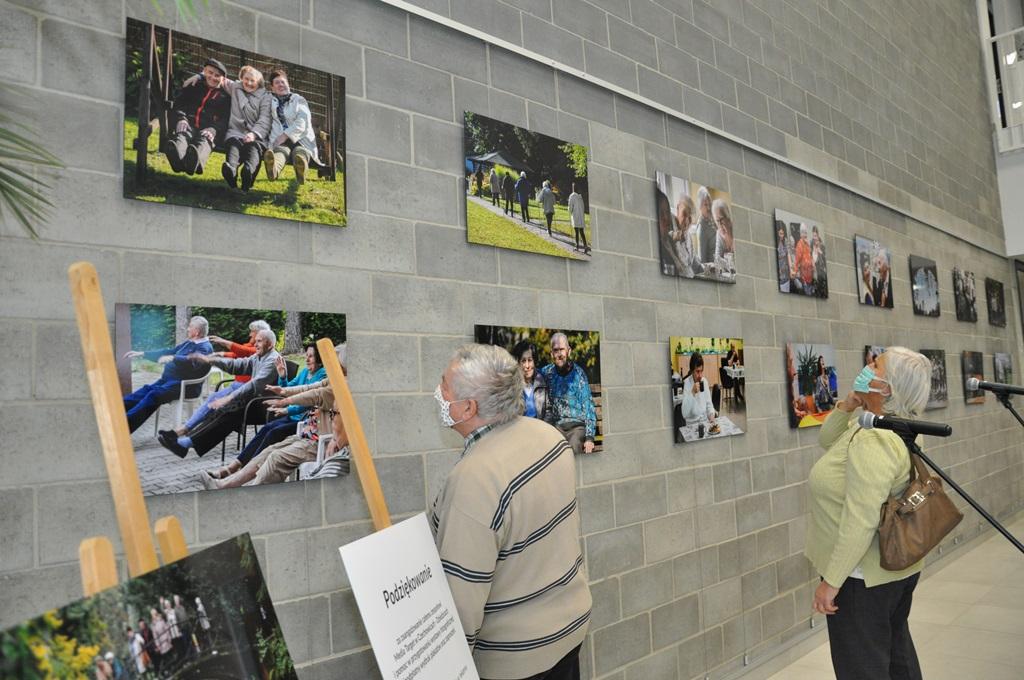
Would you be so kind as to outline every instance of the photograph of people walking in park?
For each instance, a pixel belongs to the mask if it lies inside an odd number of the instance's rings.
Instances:
[[[855,236],[854,242],[855,248],[855,263],[859,301],[863,304],[880,307],[893,308],[894,304],[892,294],[891,250],[878,242],[861,236]]]
[[[308,479],[338,476],[348,472],[347,437],[331,419],[333,398],[316,340],[330,337],[343,367],[346,363],[346,318],[344,314],[273,310],[220,308],[180,305],[116,304],[115,309],[115,355],[125,408],[144,494],[151,495],[277,483],[292,479]]]
[[[689,278],[699,278],[735,284],[736,270],[734,247],[734,234],[729,193],[657,171],[655,193],[659,251],[663,275]]]
[[[107,680],[186,678],[268,678],[290,680],[297,676],[249,535],[245,533],[163,567],[0,632],[0,677],[30,680],[88,679]]]
[[[774,225],[776,248],[777,271],[780,292],[820,298],[828,298],[827,266],[824,231],[817,222],[776,208]]]
[[[931,410],[946,407],[948,403],[948,390],[945,351],[940,349],[923,349],[919,352],[928,358],[931,363],[931,381],[929,397],[925,410]]]
[[[123,156],[124,196],[128,198],[338,226],[346,225],[345,162],[345,81],[343,77],[129,18],[127,22]]]
[[[577,455],[602,451],[603,429],[601,402],[600,332],[588,331],[485,325],[475,325],[476,343],[496,345],[507,349],[520,365],[524,380],[524,416],[545,420],[563,433]]]
[[[912,289],[912,299],[914,314],[935,317],[940,316],[939,288],[936,262],[930,259],[910,254],[909,260],[911,285]]]
[[[585,146],[561,140],[470,112],[464,112],[464,135],[467,235],[469,242],[549,255],[590,261],[592,246],[587,169],[588,150]]]
[[[1006,327],[1006,318],[1004,294],[1002,282],[987,277],[985,281],[986,297],[988,312],[989,323],[995,326],[1002,327]]]
[[[743,434],[746,427],[745,377],[743,340],[739,338],[724,338],[671,336],[669,340],[670,386],[673,411],[673,430],[675,443],[699,441],[703,439]]]
[[[953,272],[953,279],[954,295],[957,319],[960,321],[977,322],[976,290],[975,276],[973,272],[965,271],[955,266]]]
[[[985,391],[980,389],[974,390],[968,389],[967,383],[970,378],[976,378],[980,381],[984,381],[983,356],[982,352],[968,351],[962,351],[962,376],[964,387],[964,392],[965,402],[969,404],[981,404],[985,402]]]
[[[833,347],[829,345],[793,343],[786,343],[787,398],[789,403],[788,413],[791,428],[799,428],[820,426],[838,401],[838,380],[836,368],[836,355]]]

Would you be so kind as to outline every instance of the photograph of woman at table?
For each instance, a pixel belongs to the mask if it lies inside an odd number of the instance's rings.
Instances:
[[[713,397],[712,390],[707,379],[703,376],[704,368],[703,356],[697,352],[690,354],[689,371],[683,381],[683,390],[681,407],[684,420],[689,423],[707,420],[710,424],[709,434],[717,434],[719,430],[716,420],[718,415],[713,403],[720,400]],[[716,391],[720,387],[715,385]]]

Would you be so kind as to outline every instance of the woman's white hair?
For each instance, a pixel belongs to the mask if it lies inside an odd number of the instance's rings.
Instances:
[[[729,223],[730,225],[732,224],[731,213],[728,203],[724,199],[718,198],[712,202],[711,210],[713,215],[717,212],[721,214]]]
[[[260,320],[255,320],[249,324],[249,330],[251,331],[272,330],[268,322],[262,319]]]
[[[922,354],[901,346],[887,347],[885,353],[884,378],[888,383],[892,392],[883,401],[883,411],[904,418],[916,418],[920,416],[928,402],[931,384],[931,361]]]
[[[697,201],[698,205],[703,204],[706,200],[710,202],[711,198],[710,192],[706,186],[700,186],[698,190],[697,197]]]
[[[194,326],[198,329],[201,336],[204,337],[208,335],[208,322],[206,318],[202,316],[196,315],[191,318],[189,322],[189,326]]]
[[[479,417],[488,423],[502,424],[522,415],[524,409],[523,394],[525,384],[518,362],[503,348],[494,345],[468,344],[457,349],[453,355],[450,363],[453,381],[451,385],[455,400],[470,399],[476,402]]]
[[[268,339],[272,347],[276,345],[277,338],[275,333],[268,329],[263,329],[258,332],[256,338],[263,337]]]

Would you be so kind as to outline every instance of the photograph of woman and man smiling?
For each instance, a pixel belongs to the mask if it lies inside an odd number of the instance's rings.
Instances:
[[[544,420],[560,430],[577,455],[602,451],[603,433],[601,406],[600,332],[589,331],[486,325],[475,325],[476,343],[495,345],[506,348],[519,364],[525,383],[523,398],[525,416]]]
[[[838,401],[838,378],[836,368],[836,355],[833,346],[821,344],[786,343],[786,368],[790,426],[794,428],[814,427],[820,426]]]
[[[860,236],[855,236],[854,240],[857,277],[858,298],[862,304],[893,309],[892,278],[892,261],[890,249],[876,241]]]
[[[698,278],[735,284],[736,272],[733,222],[730,195],[726,192],[658,171],[656,175],[655,193],[657,234],[662,271],[665,275],[689,278]]]
[[[820,298],[828,298],[827,263],[823,229],[814,221],[776,208],[774,225],[775,232],[778,279],[780,292]]]
[[[743,434],[746,427],[744,352],[743,340],[739,338],[671,336],[669,340],[670,362],[670,376],[674,439],[676,443],[698,441],[702,439]]]
[[[129,198],[339,226],[346,225],[344,166],[344,78],[268,56],[251,52],[128,18],[127,23],[123,158],[125,198]]]

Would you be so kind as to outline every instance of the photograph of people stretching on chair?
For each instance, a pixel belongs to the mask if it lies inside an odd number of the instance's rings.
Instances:
[[[339,226],[346,226],[344,131],[345,78],[148,23],[127,19],[124,138],[124,196],[128,198]]]
[[[115,306],[115,353],[125,408],[144,493],[150,495],[280,482],[294,475],[298,479],[311,478],[300,464],[310,463],[320,477],[347,473],[347,436],[333,432],[329,414],[334,402],[315,340],[330,337],[344,369],[345,363],[346,318],[344,314],[171,305],[119,304]],[[321,466],[332,456],[344,454],[344,465]],[[218,449],[220,455],[205,455]]]

